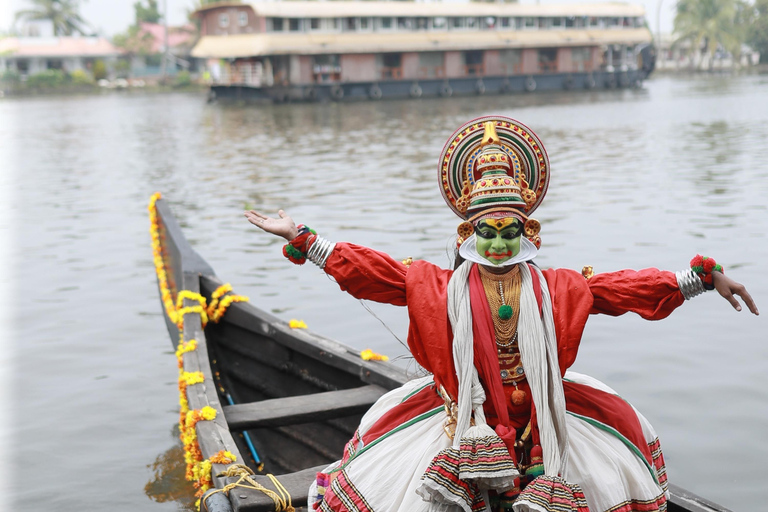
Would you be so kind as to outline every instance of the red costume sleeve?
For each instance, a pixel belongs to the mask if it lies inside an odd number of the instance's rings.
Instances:
[[[663,271],[654,268],[650,268],[639,271],[625,270],[609,273],[597,274],[587,281],[590,290],[594,298],[591,314],[603,313],[613,316],[618,316],[628,312],[633,312],[648,320],[659,320],[667,317],[673,310],[682,305],[685,299],[679,289],[677,278],[673,272]]]
[[[680,291],[674,273],[651,268],[640,271],[624,270],[616,272],[597,274],[587,281],[579,272],[567,269],[549,269],[543,271],[552,298],[554,318],[558,341],[558,355],[560,367],[562,373],[574,363],[588,315],[601,313],[616,316],[633,311],[645,319],[656,320],[664,318],[683,303],[685,299]]]
[[[326,262],[325,271],[334,278],[342,290],[359,299],[363,299],[400,306],[406,306],[405,277],[408,271],[408,267],[384,253],[361,246],[347,243],[337,243],[332,253]]]

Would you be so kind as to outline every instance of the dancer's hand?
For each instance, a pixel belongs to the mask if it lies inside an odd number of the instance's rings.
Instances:
[[[278,211],[279,219],[272,218],[254,210],[245,211],[244,214],[248,221],[258,227],[267,232],[284,238],[289,242],[298,235],[298,230],[292,218],[281,209]]]
[[[755,315],[759,315],[758,309],[750,295],[746,290],[745,286],[733,280],[721,272],[712,271],[713,281],[713,285],[720,295],[730,302],[736,311],[741,311],[742,307],[734,295],[739,295],[750,311]]]

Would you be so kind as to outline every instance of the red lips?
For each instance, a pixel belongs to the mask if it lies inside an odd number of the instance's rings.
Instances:
[[[512,251],[508,251],[500,253],[491,253],[490,251],[486,251],[485,256],[489,258],[499,259],[513,256]]]

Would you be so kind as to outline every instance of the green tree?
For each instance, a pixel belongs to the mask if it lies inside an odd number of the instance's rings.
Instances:
[[[760,52],[760,59],[761,63],[768,63],[768,0],[755,0],[753,13],[747,31],[746,42],[754,49]]]
[[[689,41],[694,51],[701,50],[702,54],[707,54],[710,58],[710,68],[712,67],[714,55],[719,46],[735,55],[740,54],[740,47],[744,37],[743,31],[736,21],[738,10],[737,0],[680,0],[677,5],[677,10],[674,22],[674,31],[677,36],[677,41]]]
[[[83,19],[79,13],[79,0],[27,0],[32,6],[32,8],[23,10],[16,12],[16,20],[22,19],[27,21],[46,20],[50,20],[53,24],[54,34],[67,36],[76,33],[85,34],[88,26],[87,22]]]
[[[143,0],[141,0],[134,3],[135,17],[137,26],[141,22],[154,23],[158,23],[162,18],[161,12],[159,12],[157,0],[147,0],[147,7],[144,6]]]

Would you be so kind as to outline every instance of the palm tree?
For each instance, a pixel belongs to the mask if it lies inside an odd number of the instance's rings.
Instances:
[[[680,0],[677,5],[677,11],[674,22],[674,31],[677,35],[677,41],[688,40],[692,45],[692,49],[709,55],[710,68],[712,68],[713,57],[719,46],[737,56],[740,50],[741,40],[738,28],[735,23],[736,9],[736,0]]]
[[[85,34],[88,25],[78,12],[79,8],[79,0],[27,0],[33,7],[29,9],[18,11],[16,14],[16,20],[23,19],[28,21],[43,20],[49,20],[53,23],[54,35],[71,35],[76,32],[81,34]]]

